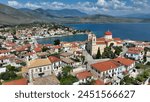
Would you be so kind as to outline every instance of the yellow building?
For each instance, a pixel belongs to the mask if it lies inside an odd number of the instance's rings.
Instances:
[[[86,48],[89,53],[93,56],[95,56],[97,54],[98,48],[100,48],[100,52],[103,53],[104,52],[104,48],[108,46],[110,46],[110,44],[113,44],[113,46],[123,46],[123,41],[119,38],[113,38],[112,36],[112,32],[108,31],[104,33],[104,37],[98,38],[94,35],[96,34],[89,34],[88,37],[88,41],[86,45]]]

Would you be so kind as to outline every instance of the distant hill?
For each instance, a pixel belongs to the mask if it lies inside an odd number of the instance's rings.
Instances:
[[[21,23],[30,22],[34,21],[36,19],[34,17],[29,15],[14,8],[1,4],[0,5],[0,23],[3,24],[9,24],[9,23],[13,24],[17,24]]]
[[[132,22],[141,22],[144,20],[140,19],[135,19],[127,18],[115,17],[107,15],[103,15],[98,14],[94,15],[93,15],[81,18],[81,21],[84,22],[98,23],[118,23],[123,22],[121,23]]]
[[[46,16],[50,16],[48,15],[52,16],[59,17],[82,17],[87,16],[87,14],[79,11],[80,10],[73,9],[69,9],[55,10],[47,9],[45,10],[40,8],[33,10],[28,9],[24,8],[20,8],[22,9],[18,9],[25,12],[35,13],[42,14]]]
[[[64,23],[113,23],[130,22],[150,22],[150,19],[133,18],[129,17],[130,18],[124,17],[117,17],[105,15],[98,14],[96,15],[89,15],[80,11],[79,11],[75,9],[70,9],[54,10],[46,9],[48,10],[41,9],[41,8],[33,10],[25,8],[17,9],[10,7],[6,5],[0,4],[0,25],[3,24],[20,24],[24,23],[41,22],[47,22]]]
[[[134,18],[146,19],[150,19],[150,14],[137,13],[136,14],[132,14],[126,15],[121,16],[121,17]]]

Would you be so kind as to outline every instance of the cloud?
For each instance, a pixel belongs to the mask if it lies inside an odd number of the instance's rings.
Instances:
[[[24,8],[28,8],[33,9],[41,8],[43,7],[37,4],[35,4],[28,2],[24,5]]]
[[[109,9],[110,10],[125,10],[133,8],[131,6],[127,6],[125,1],[119,0],[108,0],[110,1],[102,0],[98,0],[97,3],[97,5],[101,8]]]
[[[43,0],[45,1],[42,1],[42,0],[39,2],[29,2],[23,3],[18,1],[12,0],[10,1],[8,1],[8,5],[17,8],[26,8],[35,9],[39,8],[48,9],[77,9],[83,12],[85,12],[91,14],[101,13],[106,14],[114,15],[123,14],[139,12],[149,12],[150,7],[149,2],[148,0],[127,0],[131,2],[130,3],[125,0],[97,0],[97,2],[88,1],[82,2],[77,2],[73,4],[73,3],[68,4],[63,2],[64,1],[55,1],[51,2]]]
[[[106,5],[106,4],[105,0],[98,0],[97,3],[98,5],[102,6]]]
[[[8,5],[16,8],[28,8],[32,9],[41,8],[41,6],[40,5],[28,2],[24,4],[14,0],[12,1],[8,1]]]
[[[16,1],[8,1],[8,5],[14,7],[18,7],[18,8],[22,7],[22,4]]]

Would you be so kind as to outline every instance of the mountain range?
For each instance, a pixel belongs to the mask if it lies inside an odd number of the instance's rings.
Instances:
[[[140,14],[126,15],[119,17],[119,16],[117,17],[105,15],[100,14],[90,15],[87,14],[75,9],[69,9],[55,10],[47,9],[45,10],[40,8],[33,10],[25,8],[18,9],[14,8],[11,7],[3,4],[0,4],[0,24],[20,24],[24,23],[41,22],[48,22],[65,23],[110,23],[127,22],[150,22],[150,14],[144,15]]]

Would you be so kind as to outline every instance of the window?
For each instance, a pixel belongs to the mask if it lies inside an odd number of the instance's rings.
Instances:
[[[39,71],[42,72],[42,68],[39,68]]]
[[[35,69],[36,73],[38,70],[39,69]]]
[[[46,67],[44,67],[44,70],[46,70]]]

